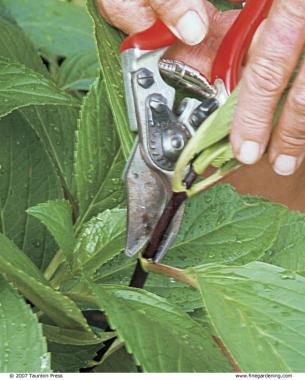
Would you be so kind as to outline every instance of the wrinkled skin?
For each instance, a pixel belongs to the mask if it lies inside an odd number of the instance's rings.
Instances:
[[[273,201],[285,204],[291,209],[305,211],[305,166],[304,162],[305,148],[305,64],[290,93],[277,128],[271,133],[272,114],[298,60],[305,41],[305,35],[303,31],[305,24],[305,2],[301,0],[288,1],[282,0],[274,0],[274,5],[269,18],[257,32],[248,56],[242,79],[241,92],[232,130],[231,139],[236,157],[248,165],[226,178],[224,182],[232,184],[240,193],[260,195]],[[209,76],[213,59],[223,37],[237,16],[239,11],[218,12],[211,3],[205,0],[166,0],[97,0],[100,11],[107,21],[130,35],[148,28],[158,16],[174,31],[181,40],[168,50],[167,55],[186,62]],[[174,27],[185,10],[185,7],[193,7],[201,16],[205,31],[202,36],[203,41],[198,44],[188,41],[188,46]],[[278,155],[284,157],[284,168],[275,167]],[[252,145],[246,152],[242,152],[242,143],[246,141],[250,141]],[[268,155],[264,153],[269,143]]]

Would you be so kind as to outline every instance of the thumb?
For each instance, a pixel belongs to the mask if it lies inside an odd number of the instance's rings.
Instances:
[[[207,9],[208,2],[200,0],[149,0],[149,4],[156,14],[172,31],[181,41],[188,45],[197,45],[205,39],[209,29],[209,17]]]
[[[202,43],[196,46],[188,46],[180,42],[178,42],[169,49],[166,54],[166,57],[176,59],[184,62],[195,68],[206,75],[209,79],[214,60],[221,43],[224,37],[236,19],[240,11],[233,11],[219,12],[213,7],[208,9],[210,26],[208,34]]]

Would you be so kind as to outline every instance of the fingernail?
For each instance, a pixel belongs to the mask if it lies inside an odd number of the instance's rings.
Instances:
[[[287,176],[291,175],[295,172],[297,165],[297,158],[292,156],[286,155],[279,155],[276,160],[274,166],[274,171],[278,174],[282,176]]]
[[[251,165],[257,162],[260,156],[260,146],[257,142],[251,141],[244,141],[241,145],[240,152],[238,156],[239,161],[240,161],[245,164]]]
[[[190,45],[196,45],[203,41],[208,31],[208,21],[205,23],[196,11],[190,10],[182,16],[176,25],[176,30],[181,38],[186,43]]]

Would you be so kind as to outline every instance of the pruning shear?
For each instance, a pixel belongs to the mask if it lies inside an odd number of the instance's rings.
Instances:
[[[225,37],[215,59],[210,80],[203,74],[182,62],[174,60],[162,58],[167,49],[178,39],[159,19],[149,30],[131,36],[122,42],[121,49],[126,99],[131,130],[138,133],[138,138],[125,170],[125,179],[127,186],[128,208],[128,233],[125,253],[129,256],[133,256],[142,251],[154,238],[154,232],[160,222],[161,215],[167,212],[168,203],[172,196],[171,181],[176,162],[187,143],[201,123],[219,107],[223,104],[239,82],[242,64],[257,28],[267,16],[273,0],[248,0],[239,16]],[[158,244],[157,251],[153,258],[155,262],[161,259],[173,241],[180,227],[184,210],[182,205],[173,217],[162,239]],[[195,96],[186,98],[176,107],[176,87],[181,87],[191,92]],[[173,81],[175,88],[166,82]]]

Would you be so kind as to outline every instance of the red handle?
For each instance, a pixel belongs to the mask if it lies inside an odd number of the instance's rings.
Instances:
[[[217,55],[214,61],[212,73],[212,82],[219,78],[223,80],[226,88],[228,92],[232,92],[238,84],[240,78],[242,65],[250,46],[255,33],[263,20],[267,17],[272,4],[273,0],[247,0],[246,5],[233,25],[225,37],[221,45]]]
[[[129,49],[151,50],[155,50],[172,45],[177,39],[177,38],[170,30],[161,20],[157,20],[152,27],[144,31],[131,36],[124,40],[122,44],[120,49],[121,53]]]

